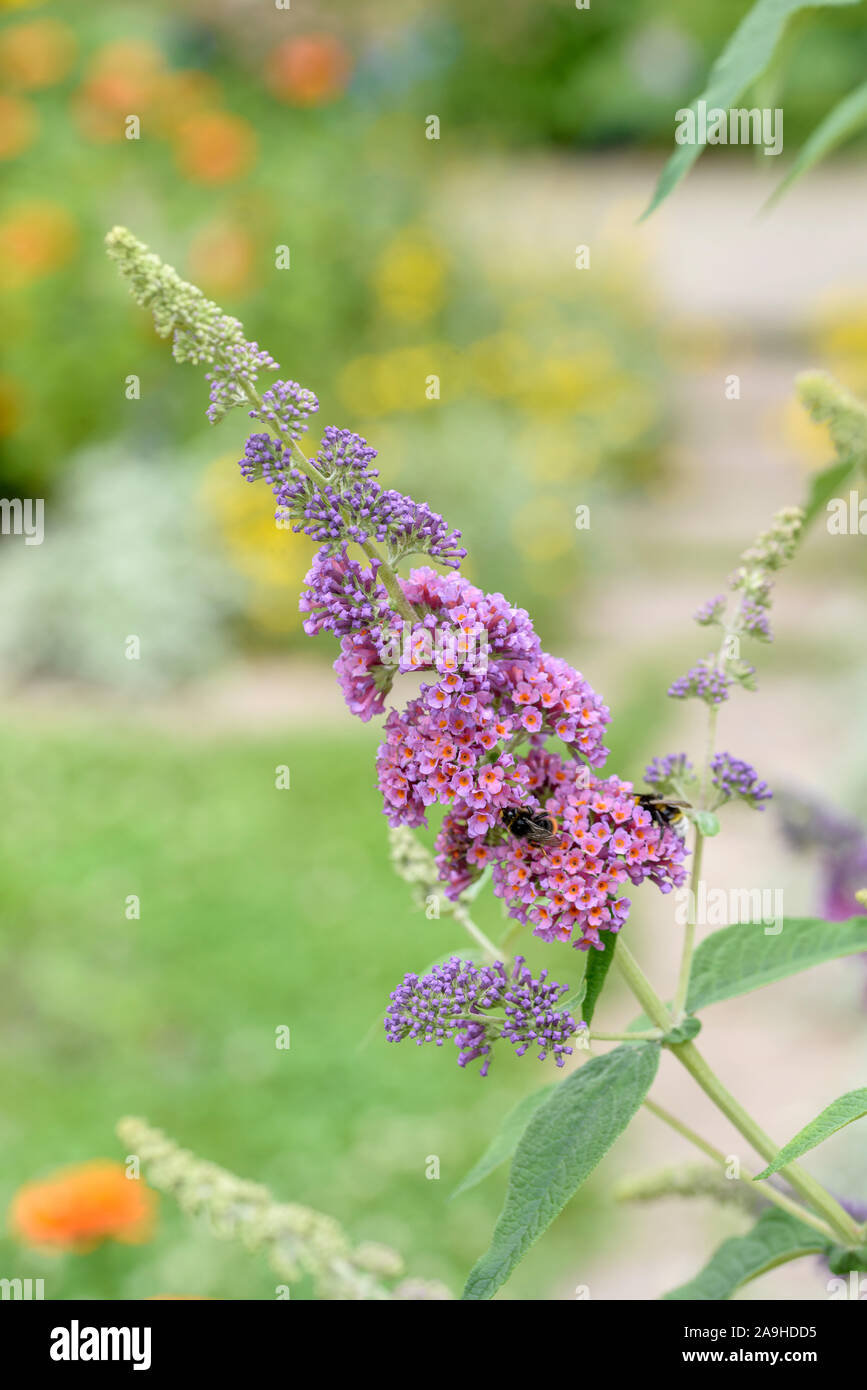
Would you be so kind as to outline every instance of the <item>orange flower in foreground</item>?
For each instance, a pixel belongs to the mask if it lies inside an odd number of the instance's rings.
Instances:
[[[342,94],[348,82],[352,66],[351,55],[339,40],[327,34],[311,34],[304,37],[283,41],[270,53],[266,67],[266,77],[269,87],[279,99],[300,106],[317,106],[322,105]]]
[[[122,1164],[109,1160],[98,1159],[60,1170],[48,1178],[26,1184],[13,1199],[9,1215],[10,1227],[14,1236],[25,1244],[46,1249],[86,1252],[108,1239],[127,1244],[138,1244],[150,1239],[156,1210],[157,1195],[139,1179],[128,1178]]]

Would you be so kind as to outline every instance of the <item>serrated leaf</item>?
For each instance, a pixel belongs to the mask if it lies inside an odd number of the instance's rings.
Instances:
[[[795,1135],[780,1151],[770,1165],[756,1176],[757,1180],[765,1179],[808,1151],[816,1147],[835,1132],[867,1114],[867,1088],[860,1088],[849,1092],[835,1100],[812,1121]]]
[[[867,83],[864,83],[846,96],[826,115],[804,144],[789,171],[774,191],[766,206],[770,206],[801,177],[812,167],[867,124]]]
[[[708,110],[717,107],[727,111],[735,106],[740,96],[766,69],[791,17],[804,9],[855,4],[859,0],[758,0],[740,23],[723,51],[712,67],[705,90],[691,105],[690,109],[696,110],[699,102],[704,101]],[[694,163],[704,148],[702,144],[686,144],[678,147],[664,166],[650,203],[642,216],[643,221],[670,194]]]
[[[840,922],[827,922],[814,918],[785,918],[780,933],[767,934],[763,923],[735,924],[715,932],[700,943],[693,959],[687,1002],[687,1010],[692,1013],[710,1004],[741,995],[832,959],[867,950],[867,915]]]
[[[775,1208],[763,1213],[750,1232],[724,1241],[698,1275],[694,1279],[664,1295],[665,1300],[703,1300],[722,1301],[728,1299],[740,1286],[779,1265],[804,1255],[829,1249],[829,1242],[813,1229],[787,1213]]]
[[[558,1083],[551,1083],[522,1098],[504,1119],[500,1128],[479,1160],[467,1174],[451,1195],[450,1201],[477,1185],[513,1155],[523,1133],[533,1115],[556,1087]]]
[[[488,1249],[470,1273],[463,1295],[464,1300],[489,1300],[622,1133],[641,1104],[655,1076],[661,1051],[657,1043],[625,1044],[604,1055],[592,1059],[558,1085],[530,1121],[518,1145],[513,1162],[505,1202]]]
[[[586,990],[582,1006],[582,1020],[589,1026],[592,1020],[596,1005],[603,989],[614,955],[618,938],[617,933],[607,932],[604,935],[604,946],[602,950],[589,949],[585,978]]]

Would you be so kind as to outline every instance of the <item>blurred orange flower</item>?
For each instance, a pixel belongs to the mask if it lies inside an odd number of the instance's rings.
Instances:
[[[76,115],[85,134],[97,141],[121,140],[124,136],[124,118],[130,115],[141,116],[149,109],[157,92],[165,64],[163,55],[157,47],[143,40],[126,40],[105,44],[96,54],[90,66],[86,80],[75,98]]]
[[[243,294],[248,288],[254,260],[255,244],[247,230],[233,221],[223,219],[208,224],[196,235],[190,247],[189,262],[192,279],[209,294],[226,296]]]
[[[342,94],[348,83],[352,68],[351,54],[338,39],[328,34],[310,34],[303,37],[286,40],[271,51],[266,64],[266,79],[269,87],[278,99],[299,106],[320,106]]]
[[[139,1244],[151,1238],[158,1197],[142,1180],[128,1178],[122,1163],[98,1159],[60,1170],[49,1178],[27,1184],[15,1194],[9,1213],[10,1227],[14,1236],[28,1246],[85,1253],[108,1239],[127,1244]]]
[[[230,113],[210,111],[190,116],[180,124],[177,131],[177,159],[181,171],[197,182],[209,184],[225,183],[238,177],[251,167],[256,158],[256,139],[254,131],[247,121]]]
[[[66,74],[74,58],[76,45],[73,33],[67,26],[54,19],[40,19],[17,25],[0,35],[0,72],[8,83],[25,90],[45,88],[57,82]]]
[[[0,288],[16,288],[28,284],[62,267],[73,256],[77,242],[77,232],[75,223],[70,214],[60,205],[45,201],[31,201],[12,208],[0,224]]]
[[[154,120],[159,133],[166,136],[174,134],[180,122],[194,113],[207,109],[212,110],[218,106],[220,99],[220,85],[211,74],[196,69],[181,69],[164,73],[157,82],[154,95]]]
[[[14,95],[0,93],[0,159],[14,158],[29,146],[34,136],[37,124],[35,113],[32,107]]]

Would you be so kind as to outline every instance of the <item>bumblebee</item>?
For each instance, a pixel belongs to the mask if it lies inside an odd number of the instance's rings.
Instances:
[[[502,810],[501,819],[509,833],[516,838],[526,840],[530,843],[540,845],[550,845],[559,843],[558,823],[554,817],[545,812],[522,808],[508,807]]]
[[[663,828],[675,825],[683,819],[683,809],[690,804],[685,801],[659,798],[654,792],[634,793],[636,801],[647,810],[655,824]]]

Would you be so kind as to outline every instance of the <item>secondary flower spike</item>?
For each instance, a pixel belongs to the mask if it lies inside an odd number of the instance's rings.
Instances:
[[[486,1076],[491,1065],[493,1044],[502,1039],[510,1042],[520,1057],[533,1046],[540,1061],[552,1053],[559,1067],[572,1052],[569,1041],[583,1025],[555,1004],[569,988],[548,980],[544,969],[536,980],[519,956],[509,974],[502,963],[480,967],[458,956],[453,956],[446,962],[435,966],[424,977],[410,972],[393,994],[384,1020],[387,1039],[397,1042],[409,1037],[419,1045],[429,1041],[438,1046],[453,1038],[459,1049],[458,1066],[481,1059],[480,1076]]]
[[[776,514],[771,525],[740,558],[739,565],[728,581],[734,597],[718,595],[705,602],[693,616],[702,627],[719,627],[724,635],[720,649],[695,665],[670,685],[668,693],[673,699],[698,698],[713,706],[728,699],[730,688],[736,684],[755,690],[755,668],[739,656],[740,640],[746,638],[767,642],[774,640],[769,621],[773,582],[771,576],[791,560],[798,546],[804,526],[804,511],[798,507],[787,507]]]
[[[712,781],[718,792],[718,805],[727,800],[735,798],[745,801],[755,809],[764,810],[762,803],[772,798],[772,793],[765,781],[760,780],[754,768],[748,763],[734,757],[729,752],[721,752],[714,755],[711,761]]]

